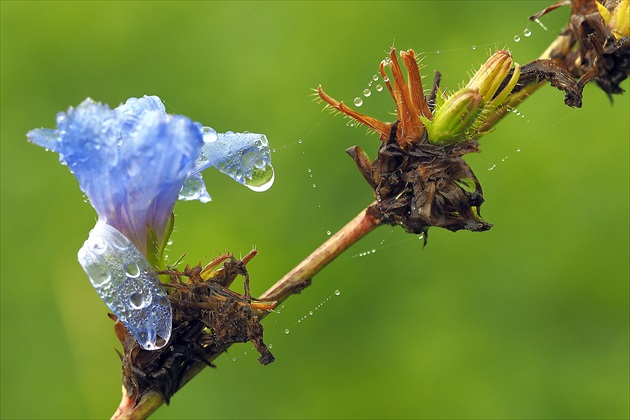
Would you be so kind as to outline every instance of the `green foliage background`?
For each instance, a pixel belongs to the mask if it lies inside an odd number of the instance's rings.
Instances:
[[[244,254],[255,245],[261,253],[250,265],[254,292],[259,295],[371,201],[371,192],[343,150],[357,144],[374,156],[379,140],[325,112],[309,95],[320,82],[332,96],[350,102],[364,90],[390,46],[426,53],[424,73],[429,84],[434,68],[443,72],[443,86],[454,88],[496,48],[510,47],[517,62],[524,63],[540,55],[568,18],[568,7],[543,18],[548,33],[526,18],[547,5],[548,1],[410,2],[1,2],[1,49],[2,107],[1,418],[103,418],[112,414],[120,399],[120,369],[111,322],[75,257],[95,221],[95,213],[85,201],[73,176],[57,162],[57,156],[27,143],[25,133],[34,127],[54,127],[56,113],[89,97],[114,106],[132,96],[159,94],[170,113],[181,113],[219,130],[265,132],[275,150],[276,185],[264,194],[253,193],[213,170],[204,174],[213,203],[178,203],[171,261],[186,251],[189,264],[206,261],[225,251]],[[250,344],[235,346],[217,361],[218,369],[204,371],[155,414],[155,418],[627,418],[629,414],[629,326],[628,315],[629,241],[629,95],[617,97],[613,106],[596,86],[587,86],[583,109],[567,109],[560,93],[546,86],[518,109],[525,116],[509,115],[482,143],[482,153],[468,158],[483,184],[486,197],[483,214],[495,227],[484,234],[431,230],[428,246],[400,229],[380,228],[317,276],[312,286],[265,320],[266,334],[278,361],[262,368]],[[389,120],[393,105],[386,93],[373,90],[361,111]]]

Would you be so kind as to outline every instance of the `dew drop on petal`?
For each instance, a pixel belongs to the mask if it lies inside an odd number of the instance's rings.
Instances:
[[[363,102],[363,101],[360,97],[356,97],[354,100],[354,105],[358,107],[362,106]]]
[[[102,238],[99,237],[95,237],[93,241],[90,241],[90,243],[91,251],[96,254],[103,254],[107,249],[107,245],[105,241],[104,242]]]
[[[145,299],[145,297],[141,292],[137,291],[132,293],[131,293],[128,298],[131,305],[134,309],[139,309],[145,307],[149,304],[151,299],[150,295],[147,296],[148,299]]]
[[[128,277],[133,278],[137,278],[140,274],[140,270],[138,266],[134,261],[125,264],[125,273]]]
[[[90,233],[88,239],[78,253],[79,262],[90,279],[98,295],[144,349],[153,350],[163,347],[170,339],[172,324],[172,309],[165,291],[147,259],[121,232],[99,220]],[[102,240],[107,246],[98,248],[101,253],[95,252],[93,244]]]
[[[246,180],[245,183],[246,186],[253,191],[258,192],[263,192],[269,189],[273,185],[275,177],[275,173],[272,165],[268,163],[264,168],[260,169],[257,168],[252,171],[252,177]]]

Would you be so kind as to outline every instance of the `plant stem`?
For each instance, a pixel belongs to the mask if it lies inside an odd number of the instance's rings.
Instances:
[[[324,243],[262,295],[260,296],[260,300],[282,302],[292,294],[298,292],[310,284],[311,278],[324,268],[328,264],[352,245],[380,225],[380,220],[373,216],[370,212],[368,207],[347,224]]]
[[[309,285],[312,278],[327,265],[347,249],[381,224],[381,221],[370,212],[370,206],[364,210],[295,267],[261,296],[261,300],[275,301],[279,303],[285,300],[294,293],[299,292]],[[124,386],[122,400],[112,419],[145,419],[165,402],[163,396],[155,391],[148,391],[136,405],[135,397],[129,397]],[[203,363],[196,363],[187,370],[181,381],[180,388],[207,366]],[[207,359],[212,362],[230,346],[223,346]],[[262,312],[261,316],[267,314]]]

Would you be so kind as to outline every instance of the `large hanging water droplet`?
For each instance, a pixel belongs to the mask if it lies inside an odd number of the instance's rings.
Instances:
[[[266,136],[262,134],[225,132],[217,134],[217,140],[211,144],[204,145],[203,150],[211,163],[220,171],[240,183],[257,192],[265,191],[272,186],[274,179],[274,172],[271,162],[269,145]]]
[[[245,180],[245,185],[253,191],[258,192],[263,192],[269,189],[273,185],[275,177],[275,173],[273,168],[271,164],[267,164],[264,168],[260,169],[256,168],[252,170],[251,178]]]
[[[354,105],[358,107],[362,106],[363,102],[363,101],[360,97],[356,97],[354,100]]]

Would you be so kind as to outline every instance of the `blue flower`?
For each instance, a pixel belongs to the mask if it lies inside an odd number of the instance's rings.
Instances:
[[[160,99],[154,95],[131,99],[113,110],[88,98],[77,107],[57,115],[57,129],[38,129],[30,131],[27,136],[31,142],[59,153],[61,163],[68,166],[98,214],[98,222],[79,253],[79,260],[100,296],[144,348],[155,349],[167,344],[171,330],[171,308],[165,293],[149,260],[161,267],[161,252],[156,260],[154,252],[162,250],[171,231],[171,213],[178,198],[185,200],[197,199],[204,202],[211,200],[200,173],[211,165],[254,190],[261,191],[270,187],[274,179],[268,144],[264,135],[249,133],[220,133],[182,116],[168,115]]]

